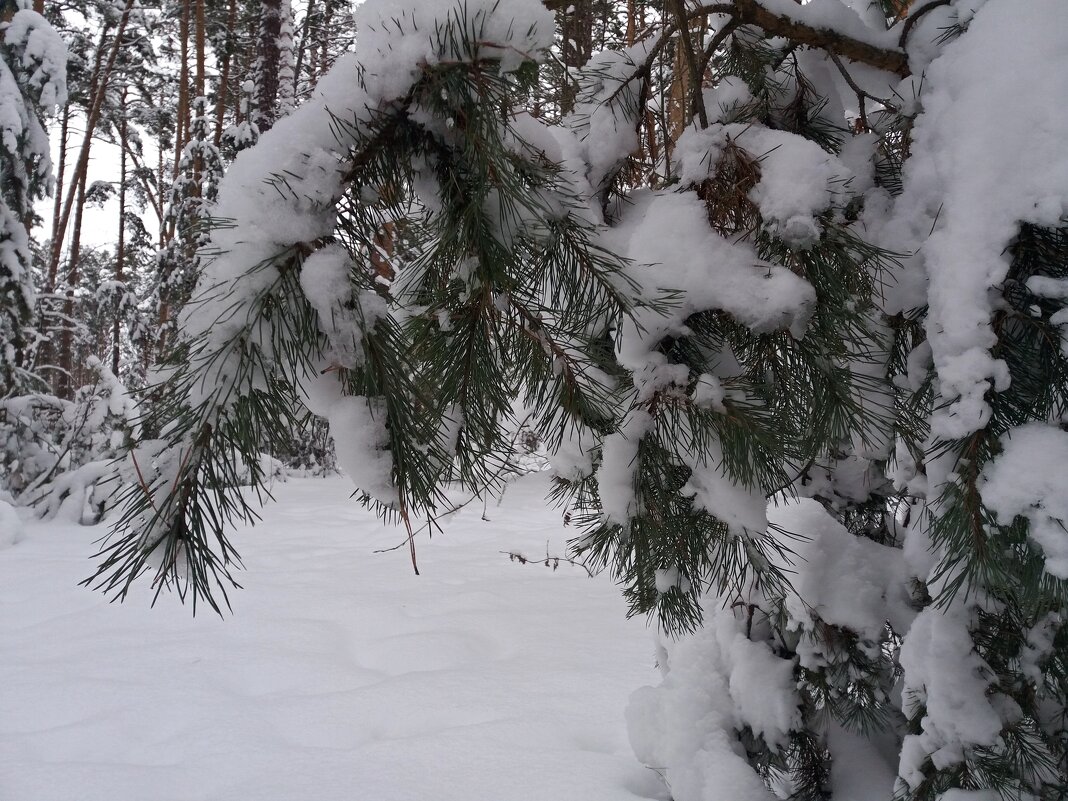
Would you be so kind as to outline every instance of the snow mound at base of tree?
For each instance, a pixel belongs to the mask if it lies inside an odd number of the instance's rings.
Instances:
[[[580,567],[512,562],[502,551],[517,551],[531,559],[564,552],[564,541],[574,534],[543,502],[549,481],[543,473],[514,483],[501,506],[472,503],[443,521],[444,534],[418,539],[420,577],[413,574],[406,546],[382,555],[372,551],[403,543],[403,531],[382,524],[353,500],[348,479],[292,479],[273,488],[279,502],[266,508],[262,524],[235,534],[247,564],[230,618],[191,614],[167,596],[152,610],[147,583],[123,606],[76,585],[88,573],[101,529],[54,522],[27,524],[28,539],[0,555],[0,797],[28,801],[195,801],[209,799],[272,801],[620,801],[669,798],[657,774],[636,762],[627,740],[622,710],[632,689],[655,680],[653,644],[642,620],[625,620],[626,604],[607,577],[589,578]]]

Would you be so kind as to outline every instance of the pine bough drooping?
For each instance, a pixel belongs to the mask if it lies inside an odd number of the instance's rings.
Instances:
[[[991,0],[972,17],[952,7],[929,9],[910,28],[911,78],[865,75],[868,97],[915,96],[916,101],[883,104],[861,133],[844,123],[856,95],[831,57],[736,26],[711,55],[719,83],[704,96],[709,126],[689,128],[676,144],[678,190],[637,190],[615,203],[648,96],[650,44],[596,56],[583,72],[574,113],[553,126],[520,110],[552,38],[552,15],[535,2],[506,0],[492,5],[366,3],[358,10],[359,41],[306,102],[238,158],[221,184],[207,260],[139,443],[129,457],[127,509],[105,551],[98,582],[123,596],[141,573],[219,608],[236,559],[225,524],[256,514],[236,487],[236,472],[284,432],[300,404],[329,421],[340,461],[370,505],[408,524],[441,510],[446,483],[491,493],[507,469],[515,408],[526,408],[551,453],[558,493],[582,528],[575,550],[617,576],[634,611],[654,613],[667,633],[691,633],[665,645],[665,683],[636,693],[628,714],[638,757],[663,770],[676,800],[795,798],[1057,798],[1065,792],[1065,522],[1052,467],[1064,447],[1066,251],[1065,158],[1056,133],[1036,143],[1031,131],[1065,132],[1064,111],[1020,92],[1020,73],[1063,86],[1065,10],[1050,0],[1015,14],[1006,0]],[[880,45],[899,40],[829,2],[820,9],[766,6]],[[374,261],[383,223],[400,226],[409,246],[386,273]],[[1011,147],[1029,162],[1009,175],[987,156]],[[997,130],[980,117],[980,101],[1006,110]],[[1036,41],[1025,55],[1011,43]]]

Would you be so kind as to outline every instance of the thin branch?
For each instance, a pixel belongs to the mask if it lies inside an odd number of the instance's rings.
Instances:
[[[732,19],[727,23],[713,36],[705,50],[699,70],[699,74],[703,76],[715,54],[728,38],[741,24],[738,20]]]
[[[524,565],[535,563],[550,567],[555,572],[561,563],[565,563],[581,568],[587,573],[588,577],[593,578],[596,574],[585,562],[579,561],[571,558],[552,555],[549,553],[547,541],[546,546],[546,553],[544,558],[531,559],[515,551],[500,551],[498,552],[509,557],[510,561],[517,562]]]
[[[908,38],[915,24],[924,16],[936,8],[950,5],[950,0],[932,0],[919,8],[905,20],[900,37],[899,36],[898,45],[903,51],[906,47]]]
[[[867,120],[864,100],[869,99],[882,105],[886,108],[896,113],[898,109],[892,102],[872,95],[858,85],[852,77],[838,56],[833,51],[827,51],[829,57],[852,90],[856,93],[858,98],[860,118],[865,131],[870,130]]]
[[[779,15],[765,8],[756,0],[736,0],[735,6],[730,13],[742,23],[755,25],[763,29],[769,37],[782,36],[794,42],[816,48],[905,77],[911,75],[907,57],[903,50],[885,49],[853,38],[832,29],[815,27],[785,15]]]
[[[408,533],[407,542],[409,546],[411,560],[414,572],[417,577],[420,573],[417,562],[414,534],[406,506],[402,503],[401,508],[401,517],[404,523]]]
[[[697,115],[702,129],[708,128],[708,119],[703,100],[702,83],[702,73],[699,69],[692,41],[690,26],[691,19],[687,18],[684,0],[673,0],[673,5],[690,80],[691,98],[691,111]],[[684,115],[683,122],[685,126],[690,122]]]

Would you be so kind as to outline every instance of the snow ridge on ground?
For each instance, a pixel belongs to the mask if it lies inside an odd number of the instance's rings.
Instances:
[[[170,597],[149,610],[147,588],[121,607],[77,585],[92,569],[88,558],[103,530],[56,523],[25,525],[25,538],[0,552],[0,798],[4,801],[486,801],[622,801],[669,797],[657,774],[636,762],[627,740],[624,710],[632,690],[657,680],[652,636],[641,620],[625,621],[625,603],[607,577],[588,578],[579,567],[513,563],[500,551],[562,555],[569,531],[544,503],[548,482],[542,473],[513,483],[501,506],[470,504],[447,519],[444,534],[419,540],[420,577],[413,576],[406,549],[374,555],[404,538],[348,497],[352,485],[345,479],[295,479],[275,487],[278,503],[268,506],[262,524],[236,534],[247,563],[231,617],[191,616]]]

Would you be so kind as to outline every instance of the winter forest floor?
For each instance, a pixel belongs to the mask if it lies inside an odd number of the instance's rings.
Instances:
[[[444,534],[419,541],[420,577],[413,576],[407,548],[374,555],[404,538],[347,497],[352,485],[344,479],[292,479],[274,488],[278,502],[266,508],[262,523],[234,537],[247,567],[232,598],[235,613],[223,620],[206,611],[195,619],[171,597],[149,610],[147,586],[121,606],[76,584],[90,572],[93,543],[105,530],[55,522],[30,524],[25,539],[0,552],[0,801],[531,801],[619,801],[668,798],[657,773],[637,763],[628,745],[623,712],[631,691],[657,681],[653,638],[643,620],[625,621],[625,603],[607,577],[589,578],[580,567],[514,563],[499,551],[519,550],[527,556],[562,554],[570,531],[544,502],[545,477],[532,474],[513,485],[500,506],[469,505],[446,520]]]

